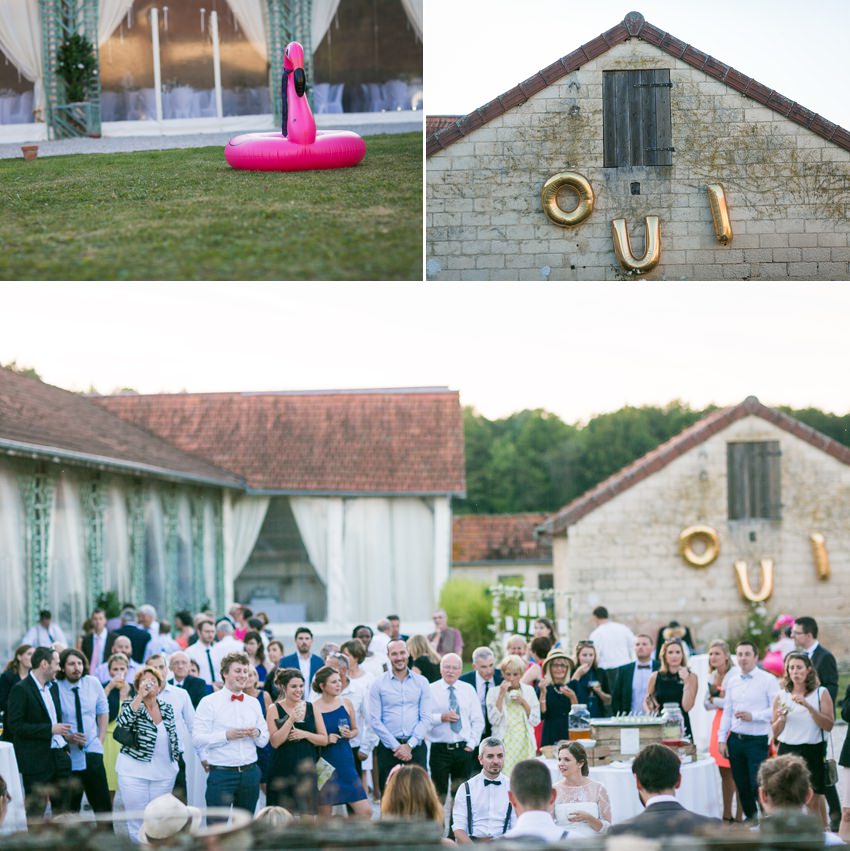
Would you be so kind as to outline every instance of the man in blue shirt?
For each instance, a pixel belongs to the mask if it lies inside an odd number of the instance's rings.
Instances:
[[[395,765],[415,763],[427,771],[427,750],[424,740],[431,726],[431,701],[429,681],[424,677],[408,669],[408,648],[403,640],[393,640],[386,646],[391,669],[378,678],[371,687],[369,699],[369,711],[372,728],[379,738],[379,743],[375,750],[377,761],[377,787],[381,792],[389,773]]]
[[[57,677],[63,718],[70,724],[72,731],[67,737],[71,755],[70,812],[80,812],[83,790],[94,812],[111,812],[112,806],[103,761],[103,742],[107,729],[109,708],[104,689],[96,677],[88,675],[88,661],[81,651],[69,647],[60,654],[60,671]]]

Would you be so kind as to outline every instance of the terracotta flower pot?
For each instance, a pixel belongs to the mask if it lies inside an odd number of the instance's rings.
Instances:
[[[24,145],[21,147],[25,160],[29,161],[36,159],[38,154],[38,150],[39,146],[34,144]]]

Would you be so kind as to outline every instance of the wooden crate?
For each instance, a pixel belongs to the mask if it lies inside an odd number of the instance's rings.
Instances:
[[[662,724],[658,723],[628,724],[630,723],[617,724],[609,721],[601,725],[591,724],[592,738],[596,739],[597,749],[603,748],[607,753],[607,762],[633,758],[636,754],[621,754],[621,730],[639,730],[639,750],[650,744],[661,742]]]

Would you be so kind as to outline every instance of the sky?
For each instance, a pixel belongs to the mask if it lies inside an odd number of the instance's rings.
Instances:
[[[850,411],[847,318],[850,314],[850,287],[845,283],[727,283],[447,284],[55,283],[0,283],[0,363],[33,366],[47,382],[72,390],[132,388],[142,392],[201,392],[447,386],[460,392],[462,403],[493,419],[526,408],[544,408],[573,423],[626,405],[663,404],[677,398],[693,406],[736,404],[752,394],[768,405],[815,406],[841,414]]]
[[[647,21],[846,128],[850,128],[850,98],[847,93],[850,65],[847,37],[850,32],[850,3],[845,0],[698,0],[472,0],[427,0],[425,7],[425,110],[430,114],[467,114],[620,22],[629,11],[639,11]]]

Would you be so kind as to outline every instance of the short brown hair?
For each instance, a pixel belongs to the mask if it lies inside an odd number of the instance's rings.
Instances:
[[[320,695],[324,692],[322,688],[332,675],[340,673],[335,668],[325,665],[318,670],[315,674],[311,686],[312,690]]]
[[[557,753],[558,757],[563,750],[569,751],[581,768],[581,776],[589,776],[589,770],[587,753],[584,747],[577,741],[563,741],[558,744]]]
[[[781,688],[789,692],[793,691],[793,684],[788,673],[788,665],[790,661],[799,661],[803,662],[807,670],[804,686],[807,695],[816,690],[820,684],[818,675],[809,656],[805,652],[791,651],[786,656],[784,662],[784,676],[780,683]]]
[[[221,661],[220,670],[222,675],[226,674],[231,666],[236,663],[250,666],[250,660],[246,653],[239,651],[235,651],[225,655]]]
[[[162,674],[158,669],[148,666],[143,666],[136,674],[134,681],[134,687],[137,692],[140,690],[140,683],[145,674],[150,674],[155,678],[160,688],[162,688],[164,681]]]
[[[810,787],[810,773],[805,761],[798,755],[786,754],[763,762],[758,770],[758,784],[772,804],[777,807],[800,807],[806,803]]]
[[[390,777],[386,784],[381,803],[381,814],[383,818],[420,819],[437,822],[442,826],[444,817],[443,805],[438,797],[432,780],[420,765],[401,765]]]
[[[357,639],[352,639],[345,642],[341,645],[341,651],[346,653],[353,658],[359,664],[365,660],[366,656],[366,651],[362,643]]]

